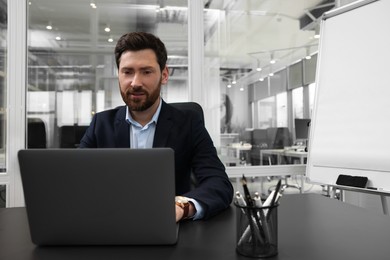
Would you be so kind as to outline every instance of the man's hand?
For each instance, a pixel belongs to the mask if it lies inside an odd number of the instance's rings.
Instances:
[[[184,214],[184,210],[180,207],[177,205],[175,205],[176,209],[176,222],[178,222],[182,219]],[[189,217],[192,217],[195,213],[196,211],[194,206],[190,201],[189,205],[190,203],[189,210]]]

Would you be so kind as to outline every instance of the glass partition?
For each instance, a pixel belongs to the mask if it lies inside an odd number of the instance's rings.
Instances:
[[[213,93],[220,93],[221,99],[220,127],[221,131],[218,150],[226,166],[285,164],[300,164],[306,160],[297,160],[288,157],[294,154],[286,152],[299,152],[299,158],[308,156],[303,147],[297,147],[294,124],[294,118],[309,118],[312,104],[312,98],[315,88],[313,83],[309,94],[308,85],[312,82],[316,63],[314,58],[310,60],[313,55],[317,52],[318,42],[315,25],[304,27],[301,23],[301,19],[305,14],[305,10],[315,9],[321,1],[260,1],[242,0],[244,1],[212,2],[204,8],[205,32],[205,82]],[[218,97],[207,97],[211,99]]]
[[[94,1],[33,0],[28,4],[28,80],[27,103],[27,139],[29,148],[47,148],[51,147],[70,148],[76,148],[94,113],[123,104],[118,87],[116,66],[113,53],[116,42],[121,35],[131,31],[144,31],[153,33],[160,37],[166,45],[168,52],[168,66],[170,70],[170,82],[163,88],[162,97],[168,102],[188,101],[188,62],[187,1],[176,1],[172,0],[158,1],[130,1],[126,0],[110,1]]]
[[[0,208],[2,208],[6,207],[6,185],[0,185]]]
[[[162,95],[167,102],[188,101],[188,32],[187,19],[188,13],[186,1],[126,1],[98,2],[92,5],[87,1],[34,0],[28,6],[28,86],[27,99],[28,147],[42,148],[49,147],[77,147],[79,139],[94,113],[123,104],[119,92],[113,50],[116,40],[126,32],[140,30],[155,33],[166,43],[169,55],[168,64],[171,74],[168,86],[163,88]],[[294,146],[294,117],[310,118],[311,97],[314,90],[313,84],[309,89],[305,82],[312,83],[316,62],[303,62],[299,70],[290,67],[315,53],[318,43],[314,29],[302,29],[299,25],[299,19],[305,9],[313,7],[321,1],[304,1],[294,4],[285,1],[269,4],[258,1],[245,0],[226,3],[211,2],[205,5],[204,14],[205,57],[204,75],[209,94],[204,102],[208,104],[219,104],[219,126],[220,132],[210,134],[219,138],[214,141],[221,156],[227,165],[242,164],[259,165],[259,150],[250,148],[258,145],[251,137],[256,129],[272,132],[274,128],[288,134],[282,138],[286,147]],[[267,137],[267,145],[262,149],[273,149],[280,140],[275,140],[276,136],[272,134]],[[294,90],[303,79],[301,90]]]
[[[5,177],[6,171],[6,138],[7,130],[6,132],[7,114],[7,90],[6,69],[7,71],[6,63],[7,55],[6,57],[7,49],[7,27],[8,29],[7,20],[7,1],[0,1],[0,208],[4,208],[6,205],[6,191],[7,185],[4,184],[7,182],[2,182],[2,176]]]

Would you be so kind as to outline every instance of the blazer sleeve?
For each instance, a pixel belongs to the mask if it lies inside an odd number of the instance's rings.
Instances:
[[[219,158],[215,147],[209,134],[204,125],[203,121],[198,117],[194,116],[192,120],[191,139],[192,137],[192,158],[191,162],[193,175],[196,177],[197,184],[196,188],[186,193],[185,196],[194,198],[204,206],[205,212],[204,218],[206,219],[211,217],[225,209],[231,204],[233,197],[233,187],[226,173],[224,165]]]

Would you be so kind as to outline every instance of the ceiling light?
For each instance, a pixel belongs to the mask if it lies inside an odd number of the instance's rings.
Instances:
[[[277,63],[276,62],[276,60],[274,58],[274,53],[271,53],[270,63],[273,64]]]
[[[59,40],[60,42],[61,38],[60,36],[56,36],[55,38],[58,42]]]
[[[229,84],[228,83],[227,88],[231,88],[232,86],[233,85]]]
[[[94,1],[91,1],[90,4],[91,8],[96,9],[97,7]]]
[[[111,30],[109,26],[107,24],[104,30],[106,32],[110,32]]]
[[[235,85],[236,83],[237,85],[237,79],[236,81],[237,76],[235,75],[234,74],[231,84]]]
[[[111,36],[108,38],[108,42],[113,42],[114,41],[112,37]]]
[[[320,37],[320,30],[318,25],[315,29],[315,33],[314,37],[315,39],[319,39]]]
[[[47,30],[52,30],[53,28],[51,23],[50,21],[46,27]]]
[[[256,71],[260,72],[262,70],[261,66],[260,61],[261,60],[257,59],[257,66]]]
[[[274,74],[275,73],[271,72],[269,74],[270,77],[274,76]]]
[[[310,51],[310,47],[307,47],[306,50],[306,55],[305,59],[309,60],[310,59],[311,59]]]
[[[264,81],[264,78],[259,78],[259,81]]]
[[[240,89],[240,91],[244,91],[244,87],[240,87],[239,91]]]

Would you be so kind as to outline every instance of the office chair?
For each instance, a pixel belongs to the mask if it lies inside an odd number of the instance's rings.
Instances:
[[[28,118],[27,127],[27,147],[30,148],[46,148],[47,146],[47,140],[46,127],[44,121],[39,118]]]
[[[60,138],[60,148],[76,148],[79,146],[81,138],[82,138],[88,126],[70,125],[66,125],[68,126],[61,126],[59,130]]]
[[[201,118],[204,125],[204,115],[202,107],[197,103],[195,102],[178,102],[174,103],[170,103],[168,104],[180,110],[188,110],[196,112]]]
[[[204,115],[202,107],[197,103],[195,102],[177,102],[175,103],[169,103],[169,104],[177,109],[182,110],[189,110],[197,113],[200,117],[204,125]],[[196,187],[198,182],[197,182],[196,178],[192,173],[191,175],[191,183],[193,188]]]

